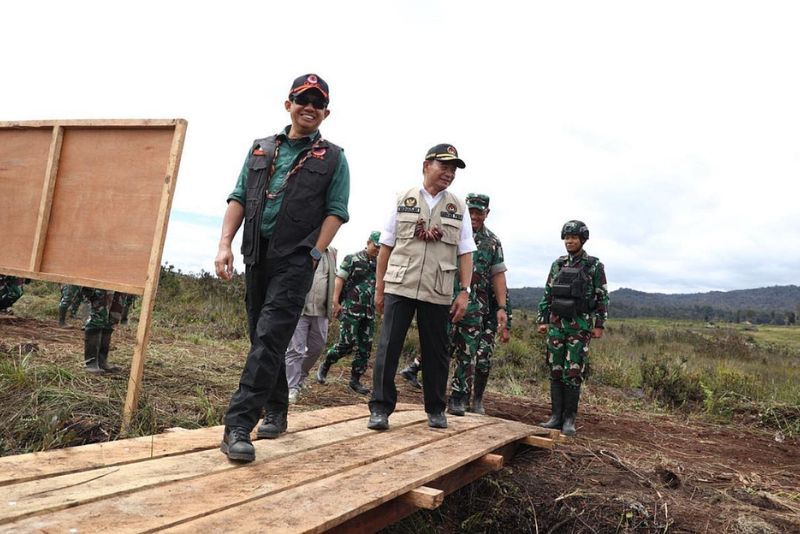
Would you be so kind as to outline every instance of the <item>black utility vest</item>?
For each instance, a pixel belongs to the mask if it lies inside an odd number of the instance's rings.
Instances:
[[[323,139],[315,148],[314,153],[295,174],[289,176],[272,234],[269,240],[268,258],[284,257],[301,248],[311,249],[315,246],[326,212],[327,192],[339,159],[341,148]],[[268,175],[274,154],[277,136],[254,140],[248,162],[248,175],[246,185],[246,199],[242,249],[245,265],[252,265],[258,263],[260,248],[260,230],[269,179]],[[292,164],[292,169],[312,146],[310,145],[300,153]],[[264,155],[254,154],[257,150]]]

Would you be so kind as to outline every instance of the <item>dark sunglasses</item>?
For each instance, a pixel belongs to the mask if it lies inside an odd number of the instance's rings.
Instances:
[[[327,103],[324,99],[302,93],[299,95],[293,96],[290,100],[294,103],[301,106],[305,106],[311,104],[315,109],[320,110],[327,108]]]

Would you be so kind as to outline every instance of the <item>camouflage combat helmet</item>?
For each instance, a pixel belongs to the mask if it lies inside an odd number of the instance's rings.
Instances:
[[[567,235],[575,235],[579,236],[581,243],[585,243],[589,238],[589,230],[584,222],[577,220],[571,220],[563,225],[561,232],[561,237],[562,241]]]

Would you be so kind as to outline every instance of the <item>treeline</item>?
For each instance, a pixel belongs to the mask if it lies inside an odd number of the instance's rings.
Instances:
[[[609,315],[619,318],[650,317],[723,322],[750,322],[756,324],[796,324],[800,309],[800,286],[789,285],[723,292],[716,291],[712,292],[687,294],[671,294],[649,293],[623,288],[610,292]],[[543,294],[543,288],[526,288],[509,289],[514,308],[535,310]]]

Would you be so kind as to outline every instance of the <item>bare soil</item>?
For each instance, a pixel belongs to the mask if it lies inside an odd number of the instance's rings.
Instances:
[[[500,532],[734,532],[749,533],[800,532],[800,449],[797,442],[745,422],[724,425],[685,415],[656,413],[626,408],[614,411],[593,401],[607,396],[622,399],[613,406],[626,406],[623,391],[591,385],[582,400],[578,420],[578,436],[551,450],[523,449],[501,473],[475,483],[449,497],[438,511],[420,512],[388,530],[396,532],[430,531],[443,532],[485,531]],[[43,321],[6,316],[0,318],[0,358],[33,352],[52,363],[79,368],[83,337],[75,323],[65,330]],[[328,385],[318,385],[312,375],[293,411],[367,401],[347,388],[348,366],[339,364],[332,369]],[[490,385],[485,400],[486,414],[536,425],[550,413],[548,399],[512,397],[493,392]],[[176,349],[191,353],[197,346],[166,333],[152,335],[151,351]],[[400,402],[421,403],[421,392],[397,378]],[[128,327],[115,334],[115,343],[133,345],[136,329]],[[226,362],[237,356],[225,353]],[[168,395],[163,388],[155,395]]]

